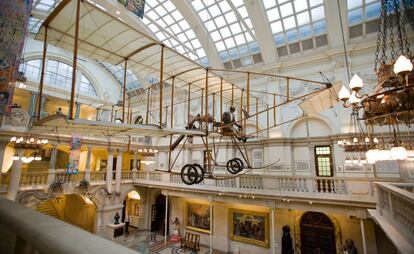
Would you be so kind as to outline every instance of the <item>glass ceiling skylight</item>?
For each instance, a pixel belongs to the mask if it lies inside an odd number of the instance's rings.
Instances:
[[[37,33],[41,25],[41,24],[43,21],[39,19],[32,17],[29,18],[28,27],[28,31],[31,33]]]
[[[156,36],[161,41],[171,48],[175,48],[178,52],[185,55],[193,60],[198,61],[202,64],[206,64],[207,62],[206,54],[194,32],[188,23],[170,0],[151,0],[146,2],[145,13],[143,21]]]
[[[249,17],[245,6],[243,0],[192,0],[191,4],[199,16],[215,45],[223,62],[240,58],[244,56],[247,56],[261,52],[257,42],[254,37],[254,31],[252,23]],[[243,63],[244,66],[252,63],[252,60]]]
[[[380,12],[381,6],[380,0],[349,0],[347,1],[348,7],[348,25],[352,26],[353,25],[363,22],[365,20],[369,20],[378,18],[380,16]]]
[[[58,5],[61,0],[34,0],[32,6],[32,13],[36,12],[40,15],[36,15],[36,17],[31,16],[29,19],[28,30],[31,33],[37,33],[43,21],[44,20],[39,17],[41,16],[45,18],[46,18],[53,9]]]
[[[111,73],[123,88],[124,72],[124,68],[120,65],[115,65],[108,63],[102,63],[101,61],[101,65]],[[126,88],[127,91],[132,91],[142,87],[142,86],[134,72],[130,71],[132,70],[127,69],[127,73]]]
[[[56,7],[61,0],[34,0],[33,3],[33,9],[34,9],[46,12],[48,13],[51,12],[54,7]]]
[[[323,0],[262,0],[266,11],[267,16],[276,46],[279,46],[302,40],[326,33],[326,29],[325,10]]]

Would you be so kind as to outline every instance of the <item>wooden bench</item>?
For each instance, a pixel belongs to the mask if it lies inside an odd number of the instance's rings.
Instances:
[[[181,246],[179,247],[186,247],[191,249],[195,252],[199,251],[200,249],[200,235],[187,232],[185,233],[185,237],[181,239]]]

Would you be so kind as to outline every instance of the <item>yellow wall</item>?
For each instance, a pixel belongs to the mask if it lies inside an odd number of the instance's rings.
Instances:
[[[94,227],[96,208],[94,204],[86,203],[83,197],[79,195],[67,195],[65,201],[64,215],[64,219],[70,223],[91,232],[94,232]]]

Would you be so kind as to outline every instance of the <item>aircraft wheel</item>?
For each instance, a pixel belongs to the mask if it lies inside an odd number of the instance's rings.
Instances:
[[[226,167],[227,165],[227,168],[228,172],[232,174],[236,174],[242,170],[242,166],[236,159],[232,159],[228,161]]]
[[[238,158],[234,158],[235,161],[236,159],[237,163],[238,161],[241,166],[238,172],[241,172],[243,170],[244,166],[244,164],[242,160]]]
[[[184,183],[188,185],[191,185],[196,183],[198,179],[198,174],[197,170],[194,166],[190,164],[187,164],[182,168],[181,173],[181,178]]]
[[[203,167],[199,164],[193,164],[193,167],[197,170],[198,176],[198,178],[196,182],[197,184],[202,182],[204,179],[204,174],[205,172]]]

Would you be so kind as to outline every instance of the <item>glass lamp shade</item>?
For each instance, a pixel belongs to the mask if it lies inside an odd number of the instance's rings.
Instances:
[[[392,160],[391,155],[390,150],[380,150],[376,153],[375,158],[376,156],[376,161]]]
[[[13,157],[12,155],[12,160],[15,161],[19,160],[19,156],[15,155]]]
[[[356,97],[356,93],[357,92],[353,91],[349,99],[349,102],[352,104],[356,104],[360,102],[360,99]]]
[[[351,89],[351,90],[355,91],[359,91],[363,86],[363,80],[356,74],[355,73],[351,80],[349,86]]]
[[[373,164],[376,162],[376,156],[379,151],[378,149],[371,149],[367,151],[365,155],[366,159],[368,163]]]
[[[399,147],[392,147],[390,151],[391,157],[394,160],[405,160],[407,158],[408,154],[407,150],[403,147],[401,146],[397,146]]]
[[[351,95],[348,89],[344,86],[343,85],[338,94],[338,98],[344,101],[345,101],[350,98]]]
[[[410,60],[404,56],[402,55],[401,54],[394,65],[394,71],[396,74],[409,72],[412,71],[413,67],[413,66]]]
[[[34,157],[21,157],[22,162],[25,163],[29,163],[33,161],[34,159]]]

